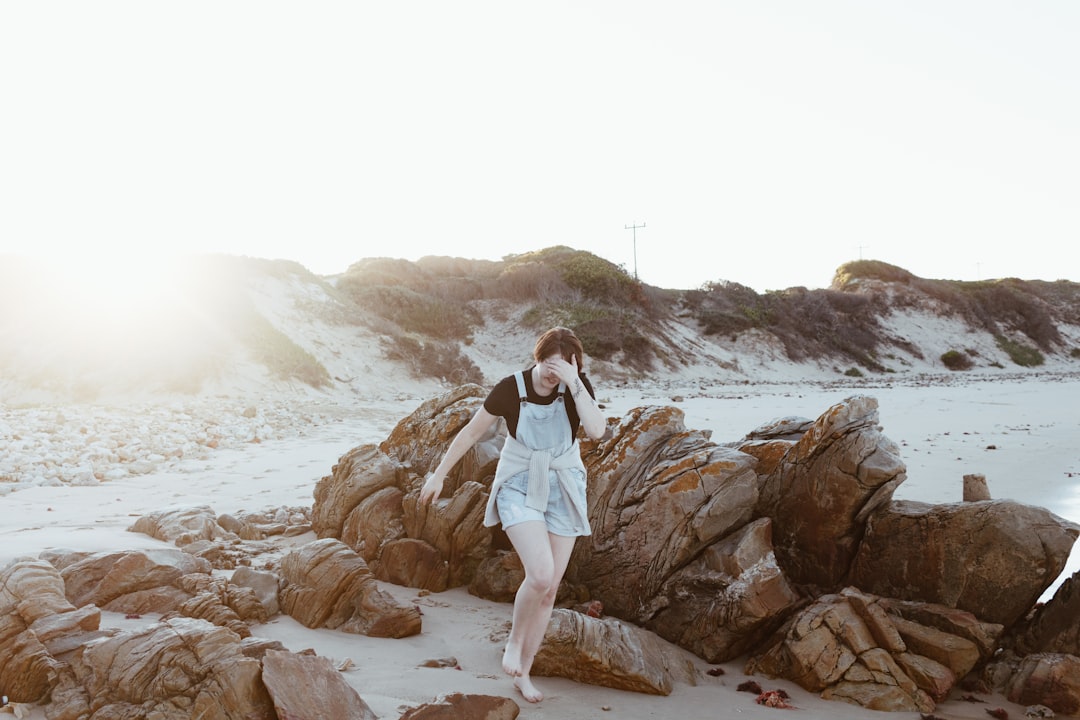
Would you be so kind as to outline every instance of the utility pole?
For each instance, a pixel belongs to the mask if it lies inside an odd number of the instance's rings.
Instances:
[[[645,227],[645,221],[640,225],[635,224],[629,225],[624,225],[624,229],[633,229],[633,245],[634,267],[634,277],[636,281],[638,279],[636,245],[636,229]]]

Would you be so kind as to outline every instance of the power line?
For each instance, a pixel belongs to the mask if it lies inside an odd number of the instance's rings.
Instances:
[[[629,225],[624,225],[624,229],[633,229],[633,246],[634,268],[634,277],[636,281],[638,278],[636,244],[636,229],[645,227],[645,221],[640,225],[635,224]]]

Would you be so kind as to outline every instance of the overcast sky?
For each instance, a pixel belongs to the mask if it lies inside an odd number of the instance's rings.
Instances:
[[[1016,2],[993,0],[812,0],[550,2],[272,2],[274,1],[4,2],[0,8],[0,252],[59,253],[75,248],[112,259],[182,252],[215,252],[297,260],[318,274],[337,274],[362,257],[443,255],[493,259],[559,244],[593,252],[666,289],[730,279],[761,291],[797,286],[826,287],[839,264],[862,257],[896,264],[924,277],[971,280],[1004,277],[1080,280],[1080,4],[1072,0]]]

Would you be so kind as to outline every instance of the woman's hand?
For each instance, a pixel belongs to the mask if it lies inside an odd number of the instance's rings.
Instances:
[[[446,476],[438,473],[432,473],[426,480],[420,491],[419,502],[422,505],[434,502],[440,496]]]
[[[579,374],[576,361],[576,357],[572,356],[569,362],[560,356],[554,356],[543,361],[542,363],[548,371],[555,374],[560,380],[564,384],[572,388],[578,379]]]

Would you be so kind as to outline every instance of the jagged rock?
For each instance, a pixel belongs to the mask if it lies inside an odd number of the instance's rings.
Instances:
[[[332,469],[332,474],[323,478],[315,485],[311,527],[319,538],[341,538],[346,518],[361,501],[380,490],[397,485],[402,468],[399,462],[382,451],[375,444],[367,444],[353,449],[342,456]]]
[[[211,564],[178,550],[156,549],[107,553],[95,553],[70,563],[64,563],[60,573],[65,585],[66,596],[73,605],[80,606],[90,603],[119,612],[164,612],[172,610],[174,606],[158,606],[151,608],[138,604],[125,604],[125,596],[133,596],[140,601],[144,599],[136,595],[141,591],[152,592],[171,585],[182,576],[193,573],[210,574]],[[181,601],[188,596],[182,593],[167,595],[169,599]]]
[[[435,702],[414,707],[402,714],[399,720],[514,720],[520,715],[520,708],[511,698],[474,694],[454,693],[440,698]]]
[[[981,621],[972,613],[943,605],[890,598],[880,603],[891,613],[924,626],[935,628],[949,634],[963,638],[973,643],[978,650],[980,662],[988,660],[997,650],[1005,628],[1000,624]]]
[[[542,644],[532,666],[532,675],[566,677],[579,682],[655,695],[669,695],[676,680],[687,680],[690,670],[670,656],[664,644],[653,634],[615,618],[594,618],[571,610],[557,609],[553,613]]]
[[[64,596],[62,579],[57,571],[45,561],[27,559],[10,562],[0,570],[0,687],[12,702],[35,703],[47,697],[57,682],[60,665],[52,656],[37,633],[32,628],[37,624],[70,614],[76,609]],[[101,615],[92,607],[89,616],[74,616],[80,626],[85,624],[95,630]],[[39,625],[47,641],[57,634]]]
[[[377,637],[404,637],[419,633],[421,628],[420,610],[415,606],[403,606],[378,588],[376,581],[363,559],[340,541],[328,538],[310,543],[290,552],[281,561],[282,585],[279,600],[284,611],[309,628],[323,627]]]
[[[404,526],[409,537],[422,541],[433,547],[447,564],[445,571],[447,587],[454,587],[469,583],[481,562],[490,554],[492,546],[492,531],[483,525],[491,478],[487,478],[488,485],[470,481],[463,482],[453,496],[428,505],[420,505],[417,492],[408,493],[404,501]],[[428,568],[418,568],[417,579],[428,578],[439,579],[442,572],[431,557]],[[422,585],[412,585],[416,587],[427,587]]]
[[[100,717],[121,718],[155,718],[159,720],[187,720],[194,717],[228,720],[276,720],[277,716],[262,681],[260,661],[244,656],[239,638],[232,632],[197,619],[176,618],[87,643],[80,652],[70,654],[62,685],[45,710],[50,718]]]
[[[949,668],[956,677],[964,677],[973,669],[980,659],[979,649],[974,643],[964,638],[930,627],[895,616],[891,619],[910,651],[931,659]]]
[[[980,658],[975,642],[905,619],[890,610],[892,602],[849,587],[839,594],[826,595],[793,617],[778,636],[779,641],[748,660],[746,672],[785,678],[825,698],[843,700],[876,710],[930,712],[971,669]],[[948,609],[928,606],[921,610],[925,616],[948,615]]]
[[[206,575],[189,575],[179,579],[176,584],[191,596],[177,607],[174,613],[182,616],[203,619],[217,625],[231,629],[242,639],[251,635],[247,622],[265,622],[269,616],[253,591],[249,588],[233,585],[224,579]],[[170,617],[171,613],[165,615],[163,619]]]
[[[400,421],[380,445],[380,450],[394,458],[420,476],[434,470],[452,439],[469,422],[489,391],[476,384],[465,384],[424,402],[408,416]],[[477,481],[493,473],[506,432],[502,423],[497,423],[491,433],[475,445],[448,475],[443,496],[453,495],[464,480]]]
[[[384,546],[389,543],[405,537],[403,522],[404,511],[403,504],[404,493],[397,487],[386,487],[371,494],[359,502],[346,518],[340,539],[359,554],[370,564],[377,561]]]
[[[406,538],[393,541],[385,545],[374,573],[378,579],[395,584],[411,587],[428,589],[434,592],[442,592],[449,587],[449,565],[435,548],[421,540]]]
[[[763,517],[705,549],[698,558],[675,573],[660,591],[664,603],[644,626],[712,663],[725,662],[746,653],[767,637],[800,602],[800,598],[787,582],[776,561],[771,542],[771,522]]]
[[[1024,705],[1040,704],[1048,707],[1057,713],[1067,715],[1080,715],[1080,657],[1058,653],[1036,653],[1025,657],[1020,663],[1017,671],[1008,683],[1007,696],[1010,701]]]
[[[376,715],[355,690],[343,678],[330,659],[313,655],[300,655],[285,651],[269,650],[263,657],[262,680],[271,697],[278,718],[287,718],[291,720],[323,720],[333,718],[353,720],[376,720]]]
[[[149,513],[138,518],[129,529],[130,532],[142,533],[160,540],[174,544],[179,548],[199,540],[212,540],[225,537],[234,537],[233,533],[226,530],[220,525],[212,509],[208,506],[196,506]]]
[[[666,592],[668,583],[678,584],[680,572],[697,576],[692,582],[708,582],[712,591],[733,581],[730,576],[699,561],[704,550],[749,523],[757,496],[757,479],[752,456],[716,445],[700,432],[687,430],[683,424],[684,412],[674,407],[645,407],[632,409],[624,418],[609,425],[610,434],[600,441],[583,444],[583,455],[589,474],[589,507],[593,534],[589,542],[577,543],[567,576],[587,587],[590,596],[602,600],[608,613],[639,624],[648,623],[661,609],[674,615],[665,632],[682,633],[682,623],[673,618],[680,610],[670,606],[676,591]]]
[[[233,572],[230,579],[232,584],[236,586],[250,588],[262,606],[267,618],[274,616],[280,612],[280,607],[278,599],[279,583],[278,576],[270,572],[260,571],[247,567],[240,567]]]
[[[1022,653],[1063,653],[1080,656],[1080,570],[1062,583],[1048,602],[1038,607],[1030,620],[1018,635],[1015,642],[1017,650]]]
[[[478,385],[463,386],[427,401],[401,421],[382,444],[361,446],[343,455],[331,473],[316,486],[311,525],[320,538],[339,538],[362,556],[379,578],[406,585],[438,591],[470,582],[479,564],[491,553],[491,531],[483,526],[484,507],[505,429],[500,423],[459,461],[447,478],[441,499],[431,505],[419,506],[416,498],[423,479],[441,458],[455,435],[468,422],[486,394]]]
[[[828,408],[789,450],[777,466],[764,480],[755,514],[773,519],[775,550],[779,564],[792,582],[813,586],[829,591],[840,588],[857,552],[868,514],[890,501],[895,488],[906,479],[906,468],[900,457],[898,446],[879,432],[877,399],[866,396],[853,396]]]
[[[499,551],[493,556],[484,561],[478,568],[468,589],[472,595],[498,602],[512,602],[521,583],[524,579],[524,569],[517,553],[512,551]]]
[[[851,584],[878,595],[940,604],[969,611],[981,619],[1009,627],[1027,613],[1064,568],[1080,527],[1041,508],[1004,500],[936,505],[910,501],[897,501],[872,515],[851,571]]]

